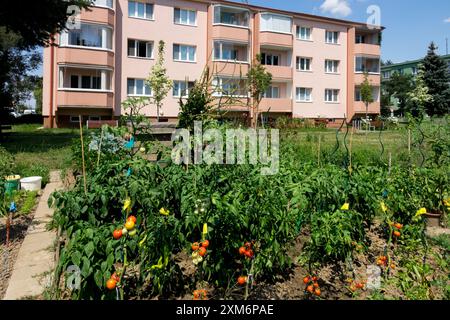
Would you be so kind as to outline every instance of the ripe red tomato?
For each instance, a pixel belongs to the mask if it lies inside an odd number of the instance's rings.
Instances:
[[[206,248],[202,247],[201,247],[197,250],[199,250],[198,252],[201,257],[202,255],[202,257],[206,255],[207,251]]]
[[[194,298],[194,300],[198,300],[200,296],[200,292],[198,290],[194,290],[193,294]]]
[[[250,249],[252,247],[252,243],[248,242],[246,242],[244,246],[248,249]]]
[[[201,247],[208,248],[209,246],[209,241],[208,240],[204,240],[201,245],[203,246]]]
[[[315,287],[313,288],[319,288],[319,286],[318,282],[314,282],[313,286]]]
[[[116,230],[114,230],[113,233],[113,238],[116,240],[120,239],[122,236],[122,230],[120,229]]]
[[[304,284],[308,284],[310,280],[310,277],[308,276],[304,277],[303,280]]]
[[[319,279],[315,276],[313,276],[312,279],[312,281],[316,281]]]
[[[238,277],[238,284],[240,285],[244,285],[247,281],[247,277],[245,276],[242,276]]]
[[[364,284],[362,283],[357,283],[356,286],[357,289],[362,289],[364,286]]]
[[[111,279],[108,280],[106,284],[106,287],[110,290],[114,290],[116,288],[117,282],[117,281],[111,278]]]
[[[314,291],[314,289],[313,285],[309,285],[306,290],[311,293],[315,292]]]
[[[240,247],[239,250],[239,254],[241,255],[245,255],[246,250],[247,251],[245,247]]]
[[[127,221],[133,221],[134,224],[136,224],[137,218],[135,216],[131,215],[127,218]]]
[[[320,296],[321,294],[321,290],[318,288],[316,288],[315,291],[314,290],[316,296]]]
[[[248,249],[245,253],[245,256],[249,258],[253,258],[254,254],[253,250],[251,248],[249,251]]]
[[[199,248],[199,244],[200,243],[196,242],[191,245],[191,249],[194,251],[197,251]]]

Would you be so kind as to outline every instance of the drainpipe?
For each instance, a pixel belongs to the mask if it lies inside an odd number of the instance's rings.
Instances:
[[[54,39],[52,34],[51,38],[50,45],[51,62],[50,60],[51,67],[50,72],[50,104],[49,109],[50,113],[49,117],[50,121],[50,128],[54,127],[53,121],[54,123],[53,114],[53,106],[54,86]]]

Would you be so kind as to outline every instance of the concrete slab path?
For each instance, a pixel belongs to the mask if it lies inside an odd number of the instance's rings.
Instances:
[[[45,288],[51,284],[52,277],[55,264],[54,246],[56,237],[56,232],[46,230],[46,226],[53,216],[53,209],[49,208],[47,202],[51,193],[57,190],[62,189],[63,185],[60,178],[60,171],[52,171],[50,175],[50,183],[47,184],[39,201],[32,223],[28,229],[25,238],[19,251],[17,259],[14,266],[7,290],[3,300],[15,300],[28,297],[38,296],[44,292]]]

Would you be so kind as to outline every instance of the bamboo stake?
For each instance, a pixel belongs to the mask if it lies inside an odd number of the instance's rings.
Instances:
[[[352,167],[352,145],[353,139],[354,127],[352,127],[351,132],[350,138],[349,153],[349,159],[350,165],[349,163],[350,170]]]
[[[318,155],[317,153],[318,161],[318,165],[320,168],[320,163],[321,147],[321,136],[319,133],[318,146]]]
[[[79,115],[80,135],[82,154],[82,167],[83,173],[84,187],[85,195],[87,195],[87,190],[86,175],[85,160],[84,149],[83,134],[82,121],[82,117],[83,116]]]
[[[101,131],[101,135],[99,144],[98,153],[97,162],[97,166],[99,166],[101,151],[103,136],[104,128],[102,125]]]
[[[393,153],[389,152],[389,168],[388,172],[389,176],[391,172],[392,160],[392,154]]]

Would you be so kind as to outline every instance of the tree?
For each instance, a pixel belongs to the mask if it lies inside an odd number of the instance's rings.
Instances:
[[[28,72],[32,70],[38,62],[38,58],[32,53],[37,46],[46,45],[50,43],[51,35],[59,32],[65,28],[67,20],[75,11],[76,7],[80,10],[89,6],[92,1],[84,0],[70,0],[66,1],[56,0],[41,0],[39,1],[30,1],[25,4],[21,1],[4,1],[0,7],[0,140],[2,139],[1,122],[5,119],[9,109],[13,107],[20,94],[17,85],[22,85],[21,79],[25,79]]]
[[[404,113],[407,109],[408,97],[408,93],[412,91],[414,87],[413,76],[409,74],[404,75],[397,72],[394,72],[389,80],[382,81],[382,92],[384,95],[382,101],[389,103],[392,96],[395,95],[395,97],[399,99],[399,108],[398,113]]]
[[[418,117],[423,117],[425,110],[425,104],[433,102],[433,96],[429,93],[429,89],[426,85],[424,79],[424,74],[422,70],[420,70],[418,75],[416,78],[416,83],[415,87],[412,91],[408,93],[409,102],[408,105],[409,111],[413,116]]]
[[[374,102],[373,93],[373,88],[369,81],[368,77],[368,73],[364,73],[364,80],[360,88],[361,100],[365,103],[366,109],[366,119],[368,119],[368,108],[370,104]]]
[[[37,114],[42,114],[42,104],[43,94],[42,96],[43,90],[43,81],[42,77],[38,77],[36,80],[35,85],[33,91],[33,95],[36,102],[35,110]]]
[[[427,55],[424,59],[420,68],[423,72],[423,78],[425,85],[429,88],[429,93],[433,98],[433,99],[425,103],[425,107],[427,114],[431,116],[436,115],[441,116],[450,113],[450,85],[449,87],[450,78],[448,71],[448,67],[445,61],[441,57],[436,54],[437,46],[432,42],[429,47]]]
[[[156,105],[157,109],[157,120],[159,123],[160,117],[160,110],[162,106],[162,102],[173,87],[173,83],[167,75],[167,71],[164,65],[164,53],[165,43],[161,40],[159,43],[158,52],[158,56],[156,64],[152,68],[149,77],[146,82],[151,88],[153,96],[153,100]]]
[[[261,63],[261,56],[257,55],[252,64],[247,74],[247,90],[250,94],[252,101],[252,110],[253,112],[252,125],[255,129],[257,126],[259,111],[259,106],[264,94],[269,87],[271,83],[272,79],[272,74],[268,72],[265,68]]]

